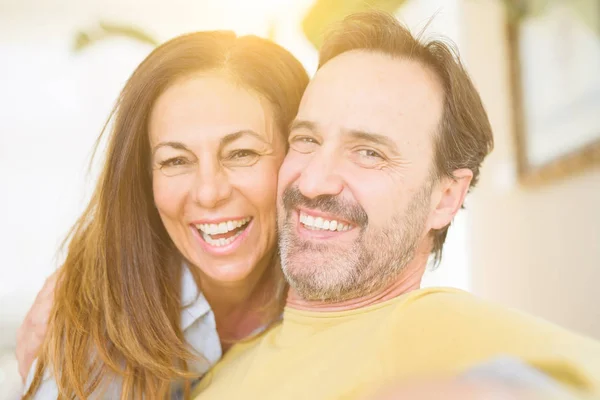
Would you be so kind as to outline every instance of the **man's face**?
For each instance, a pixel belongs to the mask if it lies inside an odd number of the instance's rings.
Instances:
[[[432,209],[434,138],[443,110],[443,96],[441,88],[431,72],[416,62],[394,58],[374,52],[353,51],[342,54],[325,64],[318,72],[305,93],[289,137],[290,150],[280,170],[278,196],[280,243],[283,271],[292,286],[305,300],[341,301],[369,294],[389,284],[413,258],[431,228],[429,220]]]

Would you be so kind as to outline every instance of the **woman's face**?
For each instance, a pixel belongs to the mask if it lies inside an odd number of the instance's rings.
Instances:
[[[157,99],[149,121],[150,142],[152,155],[154,200],[162,221],[174,243],[186,258],[200,269],[205,276],[214,281],[231,283],[243,281],[249,277],[262,275],[276,246],[276,188],[278,171],[285,154],[285,146],[269,103],[257,95],[233,83],[223,75],[214,73],[194,76],[173,84]]]

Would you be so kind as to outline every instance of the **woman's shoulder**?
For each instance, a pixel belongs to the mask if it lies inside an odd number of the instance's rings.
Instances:
[[[221,358],[222,351],[213,312],[209,304],[197,286],[188,266],[184,265],[181,284],[181,327],[186,341],[192,350],[201,356],[198,362],[188,365],[191,370],[203,374]],[[41,383],[33,399],[41,399],[58,398],[58,387],[50,370],[46,368]],[[25,386],[24,394],[30,386],[34,377],[38,361],[36,358],[29,371]],[[117,390],[117,398],[120,384],[111,385],[110,390]]]

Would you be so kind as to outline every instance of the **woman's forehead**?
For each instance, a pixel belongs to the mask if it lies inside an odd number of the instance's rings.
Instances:
[[[203,74],[182,80],[170,86],[157,100],[151,113],[149,124],[151,142],[165,140],[168,135],[170,140],[177,136],[183,138],[204,137],[208,139],[215,139],[233,132],[243,130],[250,130],[262,135],[270,142],[274,139],[275,124],[273,112],[271,105],[259,95],[233,82],[222,75],[210,74]]]

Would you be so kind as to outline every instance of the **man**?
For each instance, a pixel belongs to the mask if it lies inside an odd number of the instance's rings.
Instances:
[[[491,380],[553,395],[600,395],[600,345],[542,321],[483,302],[466,293],[451,289],[418,289],[430,254],[439,262],[447,229],[469,190],[477,181],[482,161],[493,147],[491,128],[480,99],[466,72],[448,47],[440,41],[420,43],[392,17],[378,12],[352,15],[328,35],[320,52],[320,68],[305,94],[289,137],[290,150],[280,171],[278,206],[282,267],[291,288],[282,322],[256,339],[235,346],[201,382],[196,391],[199,399],[353,399],[368,396],[389,385],[410,384],[426,377]]]

